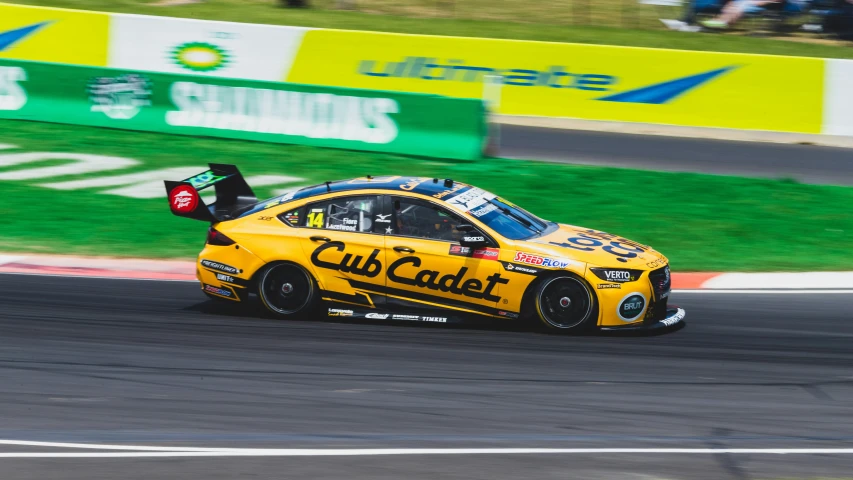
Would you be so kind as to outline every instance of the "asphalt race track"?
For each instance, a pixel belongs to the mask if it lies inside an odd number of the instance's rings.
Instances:
[[[236,479],[240,478],[419,479],[776,479],[853,477],[853,328],[849,294],[807,293],[742,294],[674,292],[673,301],[688,309],[687,328],[657,337],[554,336],[494,324],[471,327],[307,321],[285,322],[252,316],[207,300],[193,283],[0,275],[0,363],[0,479]],[[21,441],[106,444],[114,446],[307,449],[304,456],[239,456],[225,452],[175,453],[80,449],[70,445],[23,445]],[[595,449],[586,453],[481,453],[315,456],[318,449],[375,449],[380,448],[468,449],[542,448]],[[763,449],[756,453],[601,453],[602,448],[655,449]],[[821,449],[819,454],[773,454],[766,449]],[[822,450],[848,448],[846,455]]]
[[[499,155],[506,157],[591,165],[609,166],[664,171],[682,171],[729,175],[795,179],[804,183],[840,185],[853,185],[853,150],[845,148],[789,144],[760,143],[596,132],[502,125]]]

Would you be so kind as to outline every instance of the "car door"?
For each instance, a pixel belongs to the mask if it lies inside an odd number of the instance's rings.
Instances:
[[[459,242],[464,234],[457,229],[458,225],[469,222],[438,204],[426,200],[404,196],[391,196],[389,205],[393,221],[386,229],[386,257],[388,264],[386,272],[387,300],[389,307],[394,306],[423,309],[447,308],[461,311],[494,314],[502,302],[501,289],[508,287],[508,280],[502,276],[497,245],[490,238],[491,246],[477,249],[461,246]]]
[[[330,308],[329,315],[352,316],[351,306],[377,307],[384,304],[385,250],[384,224],[375,220],[381,219],[382,210],[381,197],[376,195],[347,195],[312,203],[295,210],[295,220],[300,226],[310,230],[301,240],[303,249],[313,273],[321,285],[324,300],[345,304],[340,309]]]

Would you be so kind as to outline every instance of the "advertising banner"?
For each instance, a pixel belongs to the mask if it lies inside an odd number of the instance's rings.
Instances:
[[[288,75],[288,71],[306,29],[302,28],[205,21],[173,18],[130,15],[114,15],[112,19],[109,59],[109,67],[172,73],[177,73],[271,81],[280,81]]]
[[[20,119],[200,136],[211,136],[269,142],[298,144],[456,159],[471,159],[480,157],[486,134],[484,106],[481,101],[405,93],[361,90],[142,72],[123,70],[0,60],[0,118]]]
[[[63,63],[92,66],[106,66],[108,45],[110,16],[104,13],[15,5],[0,3],[0,58]]]
[[[539,42],[329,30],[313,30],[306,33],[290,73],[281,79],[292,82],[437,94],[458,97],[480,98],[482,94],[484,76],[495,75],[504,78],[499,113],[503,114],[671,124],[678,125],[816,133],[821,132],[824,63],[822,59]]]

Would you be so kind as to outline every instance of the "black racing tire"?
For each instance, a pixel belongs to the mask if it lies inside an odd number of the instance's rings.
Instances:
[[[320,300],[319,288],[314,278],[301,266],[291,263],[276,263],[267,266],[259,274],[257,284],[257,291],[259,299],[266,309],[275,317],[285,319],[305,318],[314,313]]]
[[[532,308],[532,317],[537,318],[548,331],[570,333],[581,333],[587,331],[597,322],[598,314],[598,304],[596,295],[588,283],[578,276],[568,272],[562,272],[555,275],[544,278],[536,284],[532,290],[529,303]]]

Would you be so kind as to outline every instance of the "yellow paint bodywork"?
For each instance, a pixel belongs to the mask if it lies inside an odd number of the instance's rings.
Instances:
[[[471,215],[463,215],[498,244],[497,260],[449,255],[450,242],[400,236],[289,226],[277,217],[301,206],[337,197],[371,195],[409,196],[448,207],[433,198],[401,190],[361,189],[331,193],[276,204],[255,213],[214,225],[217,230],[237,243],[230,246],[205,245],[198,258],[198,277],[202,284],[235,292],[237,297],[225,296],[232,300],[244,300],[251,287],[250,282],[265,265],[274,262],[292,262],[305,268],[316,280],[326,301],[372,308],[379,289],[389,288],[388,296],[419,304],[426,308],[437,307],[461,313],[476,313],[501,318],[514,318],[513,314],[521,312],[525,292],[538,277],[505,269],[502,262],[516,263],[516,254],[520,252],[530,255],[560,260],[568,264],[563,268],[535,267],[546,270],[571,272],[585,279],[598,299],[598,326],[621,326],[642,323],[646,310],[632,322],[623,321],[616,313],[620,302],[630,294],[639,293],[645,297],[647,310],[654,295],[647,272],[667,266],[668,261],[661,254],[643,245],[641,254],[622,263],[601,248],[607,243],[584,239],[568,248],[552,244],[595,231],[562,224],[557,231],[536,239],[515,241],[504,238]],[[460,284],[473,279],[485,286],[489,277],[497,273],[506,283],[497,283],[490,292],[500,299],[495,301],[394,282],[387,274],[388,267],[398,259],[410,254],[393,250],[396,245],[413,249],[421,260],[420,265],[405,265],[395,269],[397,275],[411,279],[424,270],[437,271],[438,275],[457,274],[465,268]],[[317,267],[311,259],[312,254],[326,243],[313,241],[309,237],[320,235],[345,244],[343,252],[330,247],[316,256],[324,262],[339,262],[347,253],[367,259],[376,250],[375,260],[381,264],[381,273],[372,277],[356,273]],[[614,283],[602,281],[590,271],[591,267],[625,268],[644,270],[636,280],[600,290],[599,285]],[[204,262],[215,262],[235,269],[234,282],[223,281],[223,271],[205,267]],[[368,303],[348,301],[345,297],[368,299]],[[626,244],[639,245],[621,238],[615,239]],[[354,287],[350,281],[360,284]]]

